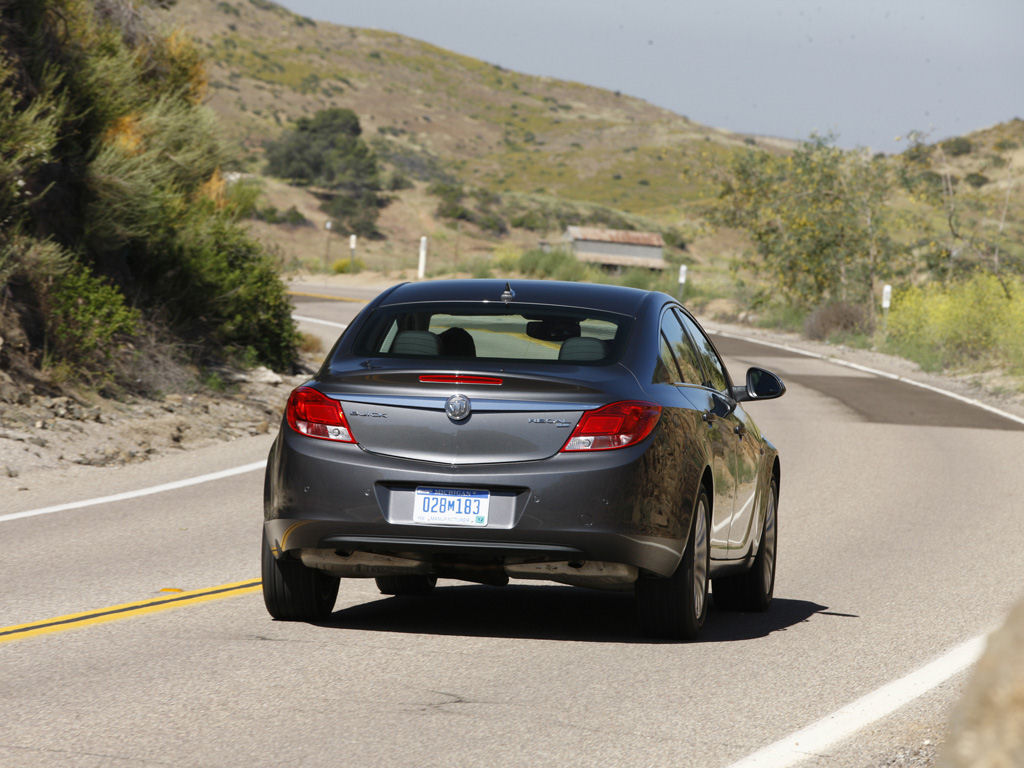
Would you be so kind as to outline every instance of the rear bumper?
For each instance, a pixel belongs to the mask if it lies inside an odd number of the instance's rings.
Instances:
[[[589,454],[562,454],[540,461],[454,467],[369,454],[355,445],[337,444],[298,436],[285,427],[271,452],[265,497],[265,530],[274,554],[300,556],[313,550],[347,556],[358,552],[406,559],[437,573],[457,568],[496,569],[527,563],[597,562],[621,564],[668,576],[677,568],[689,526],[689,504],[678,497],[678,483],[649,452],[650,442],[626,449]],[[489,490],[494,501],[493,525],[479,528],[410,524],[406,515],[396,513],[403,499],[419,485]]]

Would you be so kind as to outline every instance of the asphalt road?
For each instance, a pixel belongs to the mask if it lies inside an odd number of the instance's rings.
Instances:
[[[0,637],[0,765],[133,766],[365,765],[370,766],[727,766],[893,680],[1000,622],[1024,583],[1024,527],[1021,523],[1023,427],[957,401],[836,365],[746,342],[722,339],[720,346],[736,378],[753,362],[779,372],[790,388],[783,399],[749,406],[783,457],[776,601],[767,615],[712,614],[699,643],[650,642],[639,635],[629,597],[531,582],[500,589],[444,581],[430,598],[383,598],[370,580],[344,582],[332,620],[318,625],[274,622],[257,592],[262,472],[255,470],[172,491],[0,523],[6,542],[0,570],[0,629],[95,611],[93,618]],[[0,515],[201,475],[263,459],[270,439],[265,435],[141,465],[85,472],[16,494],[0,493]],[[887,718],[802,763],[826,766],[877,766],[893,751],[937,732],[963,681],[960,674]],[[296,314],[343,325],[362,305],[296,296]],[[303,323],[333,338],[336,326]]]

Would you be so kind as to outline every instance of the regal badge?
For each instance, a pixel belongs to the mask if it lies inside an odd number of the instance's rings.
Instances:
[[[471,404],[469,398],[461,394],[456,394],[448,398],[445,404],[445,411],[447,415],[452,422],[457,422],[465,420],[471,414]]]

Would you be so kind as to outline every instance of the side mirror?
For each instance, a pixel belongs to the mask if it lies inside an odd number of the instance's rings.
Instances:
[[[786,391],[785,385],[779,376],[767,370],[756,367],[750,367],[746,374],[746,387],[733,387],[733,397],[740,402],[774,399],[782,396]]]

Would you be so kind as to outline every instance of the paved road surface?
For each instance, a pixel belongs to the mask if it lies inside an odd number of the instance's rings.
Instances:
[[[777,601],[765,616],[713,614],[699,643],[651,642],[639,636],[629,597],[529,582],[498,589],[445,581],[431,598],[384,598],[370,581],[344,581],[333,619],[320,625],[273,622],[251,586],[258,577],[262,472],[254,471],[165,493],[0,523],[6,545],[0,570],[0,628],[137,602],[152,604],[63,629],[0,643],[0,765],[124,766],[263,765],[471,766],[725,766],[825,715],[999,623],[1024,583],[1024,529],[1020,522],[1022,426],[922,390],[760,345],[723,339],[720,345],[736,378],[753,362],[778,371],[790,386],[786,398],[750,407],[762,430],[779,446],[783,461]],[[99,470],[15,495],[0,493],[0,514],[142,487],[261,460],[270,442],[262,436],[121,470]],[[913,746],[941,724],[963,681],[960,676],[805,765],[875,766],[898,745]],[[297,314],[346,323],[362,305],[296,296]],[[226,593],[194,599],[191,591],[236,584]],[[185,596],[170,610],[158,601]],[[328,337],[339,329],[318,325]]]

